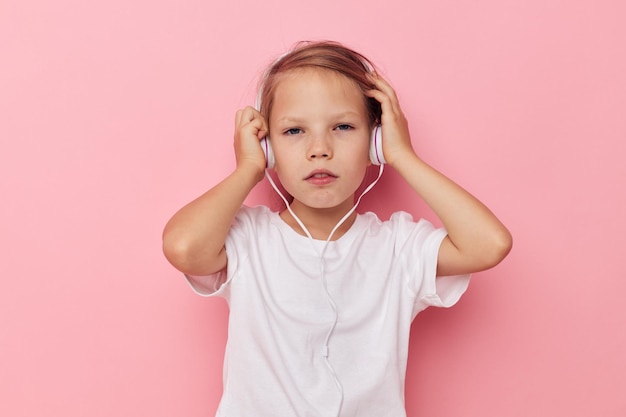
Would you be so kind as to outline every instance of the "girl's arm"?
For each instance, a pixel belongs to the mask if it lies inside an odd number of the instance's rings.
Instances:
[[[258,141],[267,134],[267,126],[265,121],[257,111],[250,107],[237,111],[234,144],[237,163],[236,169],[227,177],[207,192],[178,211],[168,222],[163,232],[163,250],[166,257],[173,266],[185,274],[194,275],[208,275],[224,269],[227,265],[227,258],[225,250],[225,241],[234,217],[250,191],[263,177],[265,166],[265,158]]]
[[[441,220],[448,233],[440,248],[437,271],[438,275],[452,275],[476,272],[490,268],[498,264],[510,251],[512,244],[512,236],[506,228],[485,205],[451,180],[427,164],[418,157],[412,148],[407,121],[400,107],[395,92],[387,82],[375,75],[372,79],[377,89],[369,91],[368,95],[378,100],[382,105],[383,152],[387,161],[423,199]]]

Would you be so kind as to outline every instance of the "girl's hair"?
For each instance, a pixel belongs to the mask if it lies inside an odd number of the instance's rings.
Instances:
[[[266,71],[259,84],[257,105],[258,109],[268,122],[273,105],[275,89],[279,83],[280,76],[292,70],[304,68],[320,69],[332,71],[342,75],[356,84],[363,92],[375,88],[368,78],[368,74],[373,74],[375,70],[373,64],[361,54],[339,43],[330,41],[312,42],[298,42],[293,49],[276,60]],[[374,99],[363,95],[371,127],[380,122],[382,112],[380,103]]]

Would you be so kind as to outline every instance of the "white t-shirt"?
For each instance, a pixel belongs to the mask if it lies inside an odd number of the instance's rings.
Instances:
[[[468,286],[469,276],[440,277],[435,280],[438,250],[447,231],[435,228],[425,220],[414,222],[409,213],[399,212],[383,223],[374,213],[359,214],[350,229],[338,240],[329,242],[324,254],[324,274],[319,254],[325,243],[298,234],[275,213],[264,207],[242,207],[234,222],[226,242],[228,261],[227,271],[204,277],[187,277],[192,288],[201,295],[220,295],[228,301],[230,312],[224,371],[224,391],[217,413],[217,417],[347,417],[405,417],[404,387],[411,321],[418,313],[429,306],[449,307],[457,301]],[[326,340],[336,318],[331,300],[336,306],[337,322],[326,347]],[[330,300],[324,288],[325,280]]]

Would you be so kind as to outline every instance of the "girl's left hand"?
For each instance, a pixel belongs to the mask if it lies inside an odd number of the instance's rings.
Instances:
[[[371,74],[370,78],[376,89],[369,90],[364,94],[375,99],[381,104],[382,112],[381,122],[382,126],[383,148],[383,152],[385,159],[389,165],[393,166],[396,161],[403,156],[409,155],[415,153],[412,146],[407,120],[401,108],[396,94],[394,90],[388,82],[377,74]]]

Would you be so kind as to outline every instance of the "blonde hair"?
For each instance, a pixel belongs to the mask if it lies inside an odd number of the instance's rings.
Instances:
[[[257,106],[262,115],[269,121],[269,117],[272,110],[274,99],[274,93],[282,75],[292,70],[304,68],[321,69],[335,72],[344,76],[355,83],[363,93],[368,90],[375,88],[367,74],[373,74],[375,70],[373,64],[361,54],[339,43],[330,41],[310,42],[304,41],[296,44],[294,48],[276,60],[266,71],[259,84]],[[380,122],[381,114],[382,113],[380,103],[364,94],[363,97],[371,127]]]

